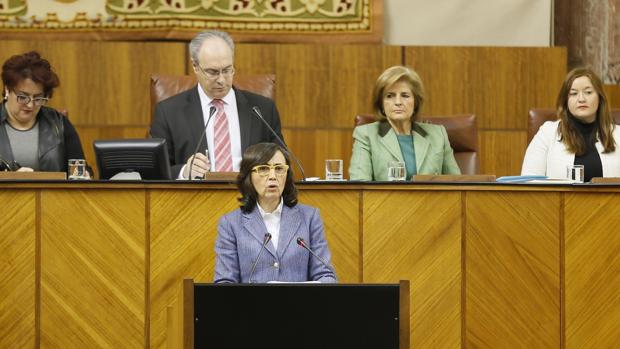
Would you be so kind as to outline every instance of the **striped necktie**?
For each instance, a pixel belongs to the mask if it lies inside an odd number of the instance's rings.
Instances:
[[[231,146],[228,121],[224,109],[224,102],[220,99],[213,99],[212,104],[216,106],[217,110],[214,126],[215,163],[215,172],[229,172],[233,171],[232,162]]]

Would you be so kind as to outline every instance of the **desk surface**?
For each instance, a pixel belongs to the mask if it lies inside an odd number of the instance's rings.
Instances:
[[[460,182],[456,183],[434,182],[373,182],[351,181],[332,182],[324,181],[312,181],[308,182],[295,182],[298,188],[304,190],[433,190],[484,191],[494,190],[499,191],[607,191],[611,192],[620,191],[620,183],[593,183],[571,184],[533,184],[511,183],[499,183],[485,182],[475,183]],[[35,189],[51,189],[66,188],[89,189],[189,189],[193,190],[200,189],[236,189],[236,185],[232,182],[226,181],[160,181],[114,181],[96,180],[78,181],[56,180],[0,180],[0,188]]]

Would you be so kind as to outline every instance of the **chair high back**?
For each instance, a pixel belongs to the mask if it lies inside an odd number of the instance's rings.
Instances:
[[[464,115],[442,116],[422,116],[420,121],[434,124],[443,125],[446,129],[451,147],[454,151],[454,155],[462,174],[478,174],[480,167],[478,153],[478,145],[477,128],[475,115],[471,114],[462,114]],[[355,116],[355,126],[377,121],[373,115],[363,114]]]
[[[529,110],[528,117],[527,144],[529,144],[539,129],[542,124],[547,121],[553,121],[557,120],[556,110],[552,108],[534,108]],[[620,109],[612,109],[611,112],[613,118],[616,125],[620,125]]]
[[[165,75],[152,74],[150,78],[151,90],[151,115],[152,117],[156,104],[163,100],[187,90],[195,86],[197,82],[195,75],[170,76]],[[265,74],[263,75],[235,75],[233,84],[236,88],[249,91],[269,98],[274,99],[275,95],[275,75]]]

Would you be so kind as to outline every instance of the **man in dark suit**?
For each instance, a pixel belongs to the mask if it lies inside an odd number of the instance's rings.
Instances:
[[[150,132],[152,137],[166,139],[172,165],[172,174],[180,179],[188,179],[190,164],[193,158],[191,178],[203,178],[207,171],[238,171],[243,151],[250,145],[262,142],[278,143],[276,138],[261,121],[251,108],[258,107],[264,118],[282,139],[279,115],[273,100],[250,92],[233,88],[234,66],[234,42],[227,33],[219,31],[203,31],[193,38],[189,45],[189,49],[193,68],[199,82],[196,87],[162,101],[156,106]],[[193,154],[210,114],[212,114],[203,143],[203,147],[198,153]]]

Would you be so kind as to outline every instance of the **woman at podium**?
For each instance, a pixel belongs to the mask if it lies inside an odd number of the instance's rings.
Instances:
[[[215,250],[216,254],[215,283],[262,283],[271,281],[290,282],[315,281],[329,283],[338,282],[331,261],[331,256],[324,233],[323,222],[316,208],[298,203],[297,192],[293,179],[293,174],[288,153],[281,146],[271,143],[259,143],[247,148],[243,155],[237,180],[237,185],[240,192],[240,208],[222,217],[219,222]]]
[[[41,57],[39,53],[33,51],[26,53],[12,56],[2,65],[2,74],[4,101],[0,107],[0,165],[4,170],[19,171],[40,171],[67,172],[68,159],[85,159],[79,137],[75,129],[66,117],[54,109],[45,106],[53,94],[54,89],[59,86],[59,78],[52,70],[49,62]]]

